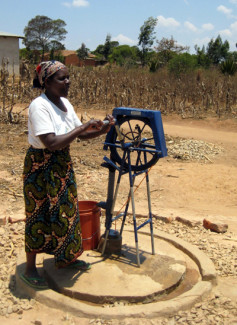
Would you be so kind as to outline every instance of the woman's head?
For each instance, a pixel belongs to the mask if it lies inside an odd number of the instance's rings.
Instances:
[[[38,88],[45,89],[45,91],[48,95],[52,95],[56,97],[67,97],[68,92],[70,83],[69,80],[69,73],[67,67],[59,61],[47,61],[39,64],[36,69],[36,77],[33,82],[34,86]]]
[[[66,67],[64,64],[58,61],[53,61],[55,60],[51,61],[45,61],[40,63],[36,68],[35,73],[35,77],[33,81],[33,85],[35,88],[39,88],[44,89],[45,87],[45,81],[53,75],[58,71],[62,69],[65,69]]]

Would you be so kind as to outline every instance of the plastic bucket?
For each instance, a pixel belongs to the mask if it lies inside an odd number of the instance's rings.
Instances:
[[[82,235],[83,243],[83,249],[86,250],[91,250],[96,249],[99,243],[100,237],[100,224],[101,208],[97,206],[97,202],[93,201],[79,201],[79,207],[80,219]]]

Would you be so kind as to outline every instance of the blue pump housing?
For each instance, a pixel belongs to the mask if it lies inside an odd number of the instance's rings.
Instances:
[[[112,114],[117,121],[119,121],[119,119],[123,117],[127,117],[131,116],[133,118],[139,117],[141,119],[145,118],[144,119],[144,121],[148,119],[149,119],[150,125],[153,132],[153,136],[155,144],[156,150],[159,151],[159,157],[161,158],[167,156],[167,151],[164,132],[163,127],[162,119],[160,111],[140,109],[136,108],[120,107],[118,107],[113,109],[113,113]],[[104,148],[104,150],[108,150],[108,144],[113,142],[112,141],[112,135],[114,131],[114,125],[108,133],[106,137]]]

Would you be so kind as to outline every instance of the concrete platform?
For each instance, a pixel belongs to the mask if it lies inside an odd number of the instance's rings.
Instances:
[[[154,233],[156,255],[151,255],[151,249],[150,234],[145,232],[139,233],[141,267],[137,268],[134,238],[133,232],[124,231],[122,252],[121,256],[114,255],[108,258],[103,258],[100,253],[93,251],[85,251],[81,257],[92,264],[92,268],[86,272],[69,269],[56,270],[52,258],[45,255],[41,270],[49,281],[50,289],[43,291],[37,291],[31,288],[21,281],[19,274],[23,272],[25,265],[25,259],[23,254],[19,258],[16,270],[16,277],[18,292],[27,294],[40,302],[72,313],[78,316],[95,317],[99,314],[105,318],[144,317],[167,316],[179,310],[189,308],[211,292],[212,285],[216,283],[216,273],[211,260],[195,247],[177,238],[158,231]]]
[[[151,242],[150,237],[142,235],[142,250],[140,250],[140,260],[141,264],[140,269],[136,263],[136,251],[134,247],[134,237],[131,233],[124,231],[123,240],[126,244],[122,245],[121,256],[113,255],[107,258],[102,257],[100,252],[92,251],[85,251],[82,256],[83,260],[92,264],[92,268],[88,272],[83,272],[73,269],[63,269],[57,270],[54,266],[54,258],[48,258],[44,260],[44,270],[48,281],[51,287],[61,293],[80,300],[101,304],[108,303],[113,303],[117,301],[121,301],[131,303],[136,303],[140,302],[145,303],[155,301],[159,296],[169,293],[177,287],[185,277],[186,269],[186,262],[183,254],[176,248],[170,244],[160,239],[155,238],[155,245],[158,251],[156,255],[151,255]]]

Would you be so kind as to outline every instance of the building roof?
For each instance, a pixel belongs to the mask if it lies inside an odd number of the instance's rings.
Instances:
[[[62,50],[60,51],[63,56],[66,57],[73,54],[77,54],[76,51],[72,50]],[[88,54],[88,58],[92,59],[95,58],[96,58],[96,56],[90,53]]]
[[[76,54],[76,51],[70,50],[61,50],[60,52],[64,57],[74,54]]]
[[[23,39],[25,37],[23,36],[12,34],[5,32],[0,31],[0,36],[5,37],[21,38]]]

